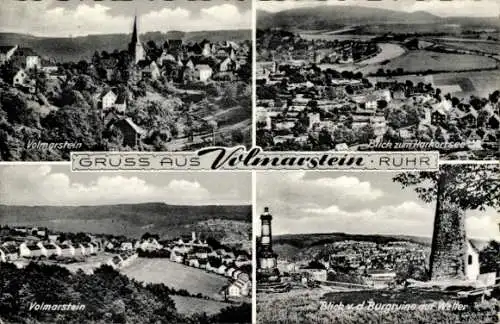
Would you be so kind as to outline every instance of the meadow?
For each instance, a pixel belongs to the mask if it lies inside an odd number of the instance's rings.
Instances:
[[[176,306],[177,311],[181,314],[186,315],[190,315],[202,313],[206,313],[208,315],[212,315],[218,313],[222,309],[231,306],[232,304],[219,301],[209,300],[191,297],[175,295],[176,296],[170,296],[173,300]]]
[[[187,266],[165,259],[158,259],[138,258],[135,262],[121,271],[129,277],[147,283],[162,283],[171,288],[178,290],[183,289],[192,294],[196,294],[200,293],[205,296],[222,300],[223,296],[219,292],[227,283],[227,279],[222,276],[207,272],[203,270]]]
[[[459,71],[481,69],[495,68],[497,66],[497,62],[493,59],[487,57],[474,55],[453,54],[433,52],[422,50],[409,51],[406,55],[395,58],[381,67],[385,69],[389,69],[394,70],[400,68],[407,72],[424,72],[429,70],[438,71]]]
[[[500,53],[500,43],[475,42],[445,42],[441,43],[441,44],[450,46],[462,49],[477,51],[479,51],[491,54],[496,54]]]

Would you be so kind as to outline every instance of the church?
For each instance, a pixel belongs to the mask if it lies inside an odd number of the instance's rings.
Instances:
[[[145,60],[146,58],[146,53],[143,45],[140,40],[138,32],[137,21],[137,16],[134,17],[134,22],[131,42],[130,42],[128,47],[128,51],[132,58],[134,63],[137,64],[141,61]]]

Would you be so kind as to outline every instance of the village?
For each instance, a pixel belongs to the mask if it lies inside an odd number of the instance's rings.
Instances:
[[[497,150],[500,125],[499,108],[499,91],[492,92],[487,98],[473,96],[460,98],[430,82],[414,81],[413,77],[392,79],[384,73],[384,77],[377,77],[342,66],[369,59],[377,52],[373,49],[376,43],[357,41],[336,41],[306,40],[297,35],[282,31],[261,31],[261,45],[256,69],[257,79],[257,105],[256,116],[258,145],[265,149],[278,150],[353,150],[380,149],[384,143],[391,143],[386,149],[397,150],[396,143],[430,143],[416,149],[440,150],[444,156],[457,158],[478,157],[492,157]],[[405,71],[391,71],[391,75],[399,75]],[[330,54],[325,56],[326,48]]]
[[[251,295],[251,285],[252,265],[250,253],[218,244],[216,249],[208,244],[206,240],[202,240],[194,233],[169,240],[159,240],[157,235],[146,233],[138,240],[129,239],[123,236],[116,237],[111,235],[94,235],[86,233],[57,233],[41,227],[17,226],[13,227],[3,226],[0,230],[0,261],[13,263],[19,268],[24,267],[31,262],[54,264],[65,267],[74,272],[82,270],[86,273],[91,273],[97,268],[105,264],[122,271],[134,263],[141,263],[140,258],[160,258],[189,267],[197,268],[207,272],[222,276],[227,279],[228,284],[220,289],[221,299],[233,298],[244,298]]]
[[[375,242],[346,240],[330,244],[327,251],[321,251],[317,257],[312,259],[292,260],[281,258],[277,260],[277,268],[284,277],[288,277],[290,282],[294,282],[300,286],[313,287],[322,284],[332,284],[359,287],[378,289],[385,288],[393,288],[404,285],[406,279],[421,279],[426,272],[426,265],[430,253],[430,249],[420,244],[404,241],[393,241],[379,244]]]
[[[251,117],[251,107],[245,107],[245,102],[237,99],[247,96],[250,104],[250,91],[251,63],[248,59],[251,42],[243,40],[211,41],[205,39],[198,41],[175,39],[165,39],[161,44],[157,41],[142,42],[139,35],[137,16],[134,21],[131,40],[126,50],[117,49],[112,52],[96,51],[92,58],[75,62],[64,62],[39,54],[35,49],[16,44],[0,46],[0,88],[6,92],[7,98],[14,97],[23,102],[40,115],[42,129],[46,126],[43,120],[63,113],[66,108],[76,105],[83,109],[80,113],[86,124],[93,125],[90,132],[97,132],[91,138],[81,142],[95,150],[106,150],[112,147],[120,149],[159,150],[180,151],[220,142],[222,144],[243,144]],[[59,142],[47,137],[71,137],[66,135],[38,132],[44,142]]]

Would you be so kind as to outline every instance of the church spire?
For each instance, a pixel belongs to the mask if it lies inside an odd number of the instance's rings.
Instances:
[[[132,43],[135,44],[140,43],[139,38],[137,26],[137,14],[135,14],[134,19],[133,31],[132,36]]]
[[[146,54],[142,44],[140,41],[137,23],[138,19],[137,18],[137,14],[135,14],[134,19],[134,23],[133,27],[131,43],[129,45],[129,52],[132,56],[134,60],[135,64],[136,64],[140,61],[145,59],[146,58]]]

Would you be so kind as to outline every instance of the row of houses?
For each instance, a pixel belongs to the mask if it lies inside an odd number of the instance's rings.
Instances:
[[[68,257],[66,258],[83,256],[96,255],[100,249],[99,244],[95,243],[87,243],[73,244],[70,242],[58,243],[37,241],[39,242],[23,242],[17,246],[13,244],[9,243],[0,246],[0,261],[5,262],[9,262],[17,260],[20,258],[57,257]]]

